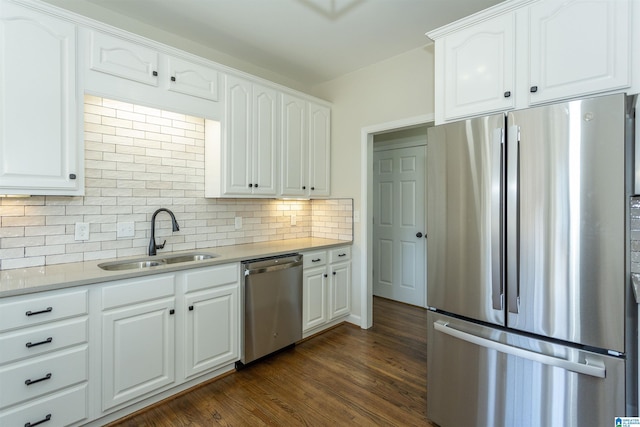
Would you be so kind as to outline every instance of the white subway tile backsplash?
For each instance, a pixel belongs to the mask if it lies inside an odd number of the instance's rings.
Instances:
[[[204,119],[90,95],[85,95],[85,197],[36,196],[29,198],[0,198],[0,270],[128,256],[145,256],[148,247],[151,217],[156,208],[167,207],[174,212],[181,228],[176,234],[172,232],[169,217],[161,213],[157,218],[156,237],[168,240],[164,251],[203,249],[218,246],[315,236],[347,240],[352,240],[352,200],[287,201],[262,199],[204,199]],[[135,222],[135,236],[117,239],[116,224],[123,221]],[[76,222],[89,222],[91,238],[87,241],[75,241],[74,234]],[[237,215],[243,218],[243,227],[236,231],[234,219]],[[291,215],[296,215],[296,226],[291,226]]]

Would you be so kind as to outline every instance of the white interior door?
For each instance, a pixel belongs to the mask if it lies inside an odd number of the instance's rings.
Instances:
[[[426,187],[425,177],[426,155],[426,145],[417,147],[401,148],[374,152],[373,197],[374,213],[373,224],[373,291],[374,295],[422,307],[426,307],[426,235],[425,195]]]

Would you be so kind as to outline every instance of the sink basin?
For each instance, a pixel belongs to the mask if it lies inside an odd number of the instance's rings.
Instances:
[[[98,264],[98,267],[104,270],[111,271],[116,271],[138,269],[143,269],[158,266],[174,264],[195,261],[201,261],[214,258],[218,256],[214,254],[200,253],[186,253],[184,254],[173,255],[160,258],[147,258],[130,260],[116,261]]]
[[[175,255],[172,256],[164,257],[163,260],[166,264],[171,264],[187,262],[194,261],[200,261],[214,258],[218,255],[207,254],[203,253],[191,253],[187,254]]]
[[[142,259],[140,260],[136,260],[118,261],[103,263],[98,265],[101,269],[109,271],[114,271],[136,269],[142,269],[157,266],[163,265],[165,264],[163,260],[154,260]]]

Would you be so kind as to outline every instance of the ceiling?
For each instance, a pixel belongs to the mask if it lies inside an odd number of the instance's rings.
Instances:
[[[315,85],[383,60],[428,44],[426,32],[500,2],[502,0],[83,0],[193,41],[306,85]],[[74,0],[62,0],[61,3],[73,3]]]

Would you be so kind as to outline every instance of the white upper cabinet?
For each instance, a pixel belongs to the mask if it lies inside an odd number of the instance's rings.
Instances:
[[[284,93],[282,97],[281,116],[282,126],[281,149],[281,195],[287,197],[324,197],[330,195],[330,108],[325,106]]]
[[[493,7],[429,33],[429,37],[435,40],[435,118],[438,123],[505,110],[525,108],[533,105],[607,92],[628,90],[634,83],[632,69],[640,64],[633,41],[639,38],[633,24],[638,18],[640,6],[631,0],[570,0],[561,2],[556,0],[515,0],[501,3]]]
[[[199,65],[195,63],[171,56],[166,57],[167,67],[169,74],[169,90],[214,101],[218,101],[218,88],[219,74],[217,70]]]
[[[83,191],[83,151],[78,122],[76,75],[76,26],[72,23],[32,9],[3,1],[0,5],[0,194],[63,195],[81,195]]]
[[[630,48],[631,14],[629,1],[619,0],[578,0],[563,2],[552,0],[544,0],[533,4],[528,8],[530,43],[530,70],[529,87],[531,104],[628,87],[630,83]]]
[[[90,44],[91,48],[90,65],[91,69],[134,81],[158,87],[159,54],[156,50],[116,37],[93,30],[90,34]]]
[[[471,115],[478,111],[490,112],[511,109],[515,107],[515,57],[514,14],[508,14],[493,18],[457,32],[443,39],[441,45],[436,51],[436,81],[443,83],[436,86],[436,104],[444,107],[444,116],[449,119]]]
[[[275,197],[277,193],[277,184],[276,175],[278,122],[277,117],[277,94],[275,90],[229,74],[226,78],[225,92],[226,96],[225,116],[221,139],[216,148],[208,143],[206,148],[207,164],[214,166],[207,171],[206,188],[206,197],[268,196]],[[217,179],[217,175],[221,175],[222,179]]]

